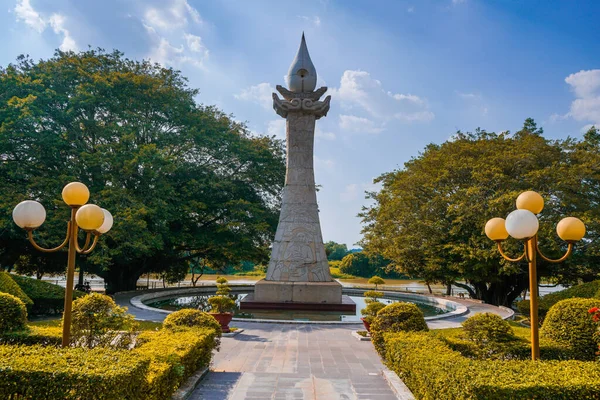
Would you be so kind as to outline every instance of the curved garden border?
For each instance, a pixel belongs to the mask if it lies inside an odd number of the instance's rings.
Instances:
[[[457,317],[469,313],[468,307],[448,299],[411,293],[388,291],[384,291],[385,297],[391,299],[412,301],[430,305],[447,310],[448,312],[438,315],[425,317],[425,321],[439,320]],[[148,306],[144,302],[150,300],[180,296],[186,296],[198,294],[213,294],[216,289],[216,285],[204,285],[197,287],[161,290],[143,294],[134,297],[130,299],[130,304],[135,307],[144,310],[166,314],[173,312]],[[362,324],[362,322],[350,321],[307,321],[285,320],[259,319],[233,318],[233,321],[237,321],[261,323],[304,324],[353,325]],[[232,290],[231,293],[247,293],[254,290],[254,285],[230,285]],[[350,295],[363,295],[363,293],[372,289],[343,288],[343,294]]]

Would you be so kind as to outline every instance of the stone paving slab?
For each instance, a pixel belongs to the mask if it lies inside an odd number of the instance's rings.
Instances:
[[[358,342],[350,334],[351,330],[346,327],[322,325],[283,325],[247,323],[242,327],[246,330],[235,338],[223,338],[220,352],[216,353],[211,370],[189,399],[195,400],[288,399],[317,400],[327,400],[374,399],[389,400],[398,398],[382,375],[383,365],[370,342]]]

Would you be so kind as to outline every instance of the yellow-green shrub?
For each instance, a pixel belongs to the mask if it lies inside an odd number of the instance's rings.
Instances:
[[[8,293],[4,293],[0,292],[0,333],[15,331],[24,329],[27,321],[27,313],[25,305],[19,298]]]
[[[157,331],[145,331],[139,335],[137,346],[132,352],[148,357],[151,361],[147,378],[147,383],[144,388],[144,399],[153,400],[160,400],[168,398],[180,385],[186,379],[199,369],[209,365],[213,350],[215,348],[217,335],[220,335],[220,329],[206,328],[191,328],[180,327],[173,329],[164,329]]]
[[[126,312],[126,308],[118,306],[111,297],[101,294],[93,293],[73,301],[72,316],[71,337],[73,342],[77,344],[84,345],[90,348],[100,345],[105,345],[113,343],[118,334],[123,339],[122,331],[131,331],[135,328],[134,317]],[[130,343],[126,340],[119,340],[125,346]]]
[[[577,359],[584,360],[593,360],[598,346],[598,339],[595,335],[597,330],[597,324],[593,321],[588,312],[589,309],[595,306],[600,306],[600,299],[592,299],[574,298],[560,301],[551,307],[546,316],[540,332],[542,336],[569,347],[573,350]]]
[[[204,327],[214,329],[220,336],[221,332],[220,324],[216,320],[214,317],[207,313],[196,309],[182,309],[168,315],[163,322],[163,327],[170,329],[174,329],[181,326],[188,327]]]
[[[53,347],[0,345],[0,398],[4,399],[17,398],[21,400],[57,399],[66,400],[113,400],[118,399],[139,400],[144,399],[142,391],[149,363],[148,359],[128,351],[99,348],[94,349],[72,348],[57,348]]]
[[[29,311],[33,305],[33,301],[28,297],[20,287],[13,279],[10,274],[0,270],[0,292],[7,293],[12,295],[18,298],[23,302],[27,309]]]
[[[417,398],[429,400],[481,399],[490,400],[521,399],[544,399],[563,400],[600,399],[600,363],[575,361],[526,361],[472,360],[449,348],[440,340],[430,333],[401,332],[385,335],[386,358],[388,366],[396,372]]]
[[[402,302],[397,302],[389,305],[381,309],[372,323],[371,322],[370,331],[373,343],[381,356],[385,359],[385,347],[384,334],[389,333],[411,331],[427,331],[428,329],[423,313],[414,303]]]
[[[510,327],[509,323],[496,314],[490,313],[480,313],[472,316],[462,323],[464,333],[466,338],[481,344],[491,342],[508,342],[516,339],[511,327]]]

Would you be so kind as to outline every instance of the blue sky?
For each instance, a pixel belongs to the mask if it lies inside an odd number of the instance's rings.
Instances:
[[[284,135],[284,121],[271,110],[271,94],[276,84],[284,84],[284,77],[297,50],[302,30],[306,33],[308,47],[319,76],[319,85],[329,86],[332,97],[330,114],[317,123],[315,154],[316,181],[322,187],[318,195],[324,239],[354,245],[360,238],[360,222],[356,215],[365,203],[364,191],[374,189],[373,178],[400,166],[431,142],[442,143],[458,129],[466,131],[480,127],[491,131],[518,130],[526,117],[534,117],[550,138],[580,137],[586,126],[600,123],[600,31],[597,19],[600,3],[593,1],[503,1],[463,0],[375,1],[325,0],[317,1],[235,0],[0,0],[0,64],[5,66],[21,54],[29,54],[35,59],[51,57],[55,48],[78,50],[89,46],[122,50],[129,58],[149,58],[164,65],[182,70],[192,87],[200,88],[199,103],[214,104],[244,122],[257,134]]]

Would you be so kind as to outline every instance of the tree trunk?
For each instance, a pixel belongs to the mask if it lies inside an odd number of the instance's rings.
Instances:
[[[433,294],[432,289],[429,282],[426,282],[426,285],[428,289],[429,293],[429,294]]]
[[[475,299],[481,300],[488,304],[499,306],[500,305],[510,307],[514,301],[528,285],[527,277],[523,277],[521,276],[499,282],[494,282],[490,283],[486,282],[469,282],[470,285],[455,282],[454,285],[468,290],[471,297]]]
[[[132,291],[136,289],[137,281],[141,275],[141,272],[137,272],[137,270],[132,271],[132,270],[118,265],[114,265],[108,270],[103,272],[102,276],[105,281],[107,294],[112,294],[125,291]]]
[[[451,296],[452,294],[452,284],[450,283],[448,283],[446,289],[446,294],[447,296]]]

